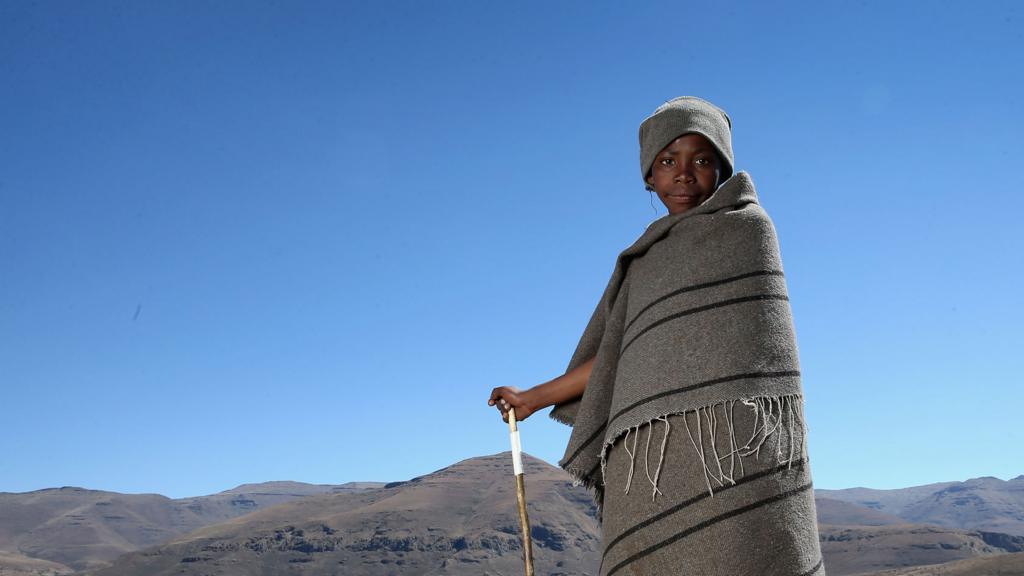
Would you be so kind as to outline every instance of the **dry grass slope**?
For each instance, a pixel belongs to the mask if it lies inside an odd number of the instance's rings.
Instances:
[[[162,543],[201,527],[221,522],[270,506],[315,494],[346,493],[379,487],[380,482],[334,486],[311,485],[294,482],[271,482],[247,485],[209,496],[173,500],[157,494],[132,495],[70,487],[42,490],[26,493],[0,493],[0,552],[53,562],[79,570],[104,566],[123,554]]]
[[[28,557],[23,555],[7,552],[0,552],[0,576],[67,576],[75,571],[69,567],[58,563]]]
[[[1001,534],[960,530],[935,526],[904,524],[885,526],[819,526],[823,552],[829,576],[841,576],[917,566],[937,564],[970,558],[1004,556],[1014,552],[1024,552],[1024,538]]]
[[[870,576],[1024,576],[1024,553],[1017,553],[1004,555],[967,559],[939,565],[933,565],[886,571],[874,573]]]

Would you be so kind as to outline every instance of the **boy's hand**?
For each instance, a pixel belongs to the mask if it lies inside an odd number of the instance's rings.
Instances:
[[[535,411],[529,402],[525,392],[520,391],[515,387],[503,387],[494,388],[488,401],[488,405],[496,406],[501,413],[503,421],[508,422],[508,412],[510,408],[515,408],[516,420],[521,421],[525,419]]]

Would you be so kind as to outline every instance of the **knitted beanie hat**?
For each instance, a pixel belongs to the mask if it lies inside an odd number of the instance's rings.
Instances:
[[[709,102],[699,98],[690,96],[682,96],[670,100],[656,109],[653,114],[643,121],[639,130],[641,174],[647,187],[646,178],[658,153],[675,139],[685,134],[692,133],[700,134],[707,138],[716,149],[723,164],[720,171],[719,184],[723,182],[733,174],[734,161],[731,140],[731,120],[725,112]]]

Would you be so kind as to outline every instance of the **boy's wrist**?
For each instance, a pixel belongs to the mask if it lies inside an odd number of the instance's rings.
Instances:
[[[531,414],[542,408],[541,401],[538,397],[538,387],[534,387],[525,391],[521,394],[521,398],[527,409]]]

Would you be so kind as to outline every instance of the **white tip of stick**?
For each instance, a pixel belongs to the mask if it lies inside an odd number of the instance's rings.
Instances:
[[[514,473],[517,475],[523,473],[522,450],[520,442],[520,438],[518,430],[510,433],[511,441]]]

